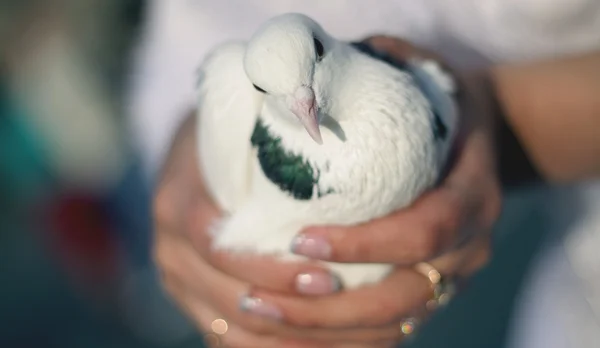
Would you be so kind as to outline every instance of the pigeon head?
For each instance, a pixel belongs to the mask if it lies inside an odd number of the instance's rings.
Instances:
[[[325,63],[327,54],[334,44],[334,39],[327,35],[320,25],[305,15],[297,14],[284,14],[267,21],[253,36],[248,45],[244,60],[245,71],[254,86],[258,91],[279,99],[296,117],[315,142],[321,144],[322,140],[319,128],[319,99],[315,91],[326,87],[315,80],[315,74]]]

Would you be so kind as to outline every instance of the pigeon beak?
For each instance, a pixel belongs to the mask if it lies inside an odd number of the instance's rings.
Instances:
[[[291,101],[290,109],[297,117],[313,140],[320,145],[323,143],[319,127],[318,116],[318,107],[316,103],[316,99],[312,88],[305,86],[301,86],[296,91]]]

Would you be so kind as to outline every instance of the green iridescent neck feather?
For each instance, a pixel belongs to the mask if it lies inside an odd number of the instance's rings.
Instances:
[[[283,191],[290,193],[295,198],[301,200],[310,200],[313,196],[314,188],[318,186],[320,171],[313,168],[302,156],[294,154],[284,149],[281,143],[281,138],[272,134],[269,129],[259,118],[256,123],[251,139],[251,143],[258,151],[257,155],[262,169],[266,177]],[[321,197],[327,194],[333,193],[332,189],[322,192],[317,189],[317,196]]]

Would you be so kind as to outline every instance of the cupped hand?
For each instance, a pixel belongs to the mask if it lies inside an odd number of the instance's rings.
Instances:
[[[164,287],[178,305],[207,336],[210,342],[218,339],[218,347],[264,348],[355,347],[389,347],[400,334],[394,325],[352,329],[329,329],[327,325],[319,326],[309,320],[315,313],[310,313],[305,317],[294,317],[299,325],[287,320],[284,312],[275,307],[253,305],[252,311],[240,305],[249,301],[247,295],[251,290],[251,282],[234,277],[214,267],[205,260],[206,255],[211,256],[210,260],[230,261],[229,267],[240,267],[245,278],[270,280],[279,285],[288,273],[320,272],[323,276],[329,275],[315,263],[281,265],[265,258],[217,256],[210,253],[210,241],[206,230],[221,214],[205,191],[196,161],[195,119],[191,116],[182,127],[175,140],[164,167],[154,199],[155,238],[154,245],[154,257],[161,274],[161,280]]]
[[[267,257],[251,257],[212,252],[206,229],[220,214],[204,190],[197,164],[189,158],[196,158],[193,127],[184,127],[170,154],[155,200],[156,234],[155,252],[158,265],[162,269],[164,285],[174,298],[203,329],[209,332],[213,320],[222,318],[229,324],[228,331],[220,337],[230,347],[387,347],[403,337],[398,325],[405,317],[425,317],[423,307],[433,294],[429,280],[413,268],[416,263],[426,261],[447,277],[468,276],[483,266],[489,258],[489,229],[499,214],[501,198],[496,178],[489,115],[481,79],[464,80],[462,93],[463,111],[466,118],[461,144],[451,171],[439,187],[426,194],[410,207],[380,219],[354,227],[321,226],[304,230],[293,250],[315,260],[303,263],[279,263]],[[338,291],[334,277],[318,264],[318,260],[342,262],[384,262],[398,265],[394,272],[379,284],[351,291]],[[431,55],[403,41],[380,37],[370,40],[372,45],[402,60],[415,54]]]

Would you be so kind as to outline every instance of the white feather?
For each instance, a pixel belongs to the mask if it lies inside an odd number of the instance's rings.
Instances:
[[[263,99],[261,95],[255,92],[244,71],[242,64],[246,45],[242,43],[228,43],[217,48],[207,58],[199,70],[198,96],[200,101],[198,108],[198,133],[199,158],[205,183],[218,205],[228,213],[235,211],[246,199],[249,189],[251,161],[251,145],[249,140]]]
[[[305,226],[324,225],[351,225],[377,218],[409,205],[437,181],[456,130],[456,111],[449,93],[452,85],[447,81],[438,86],[440,75],[426,66],[416,65],[420,75],[414,76],[361,53],[348,45],[329,37],[316,23],[301,15],[283,15],[267,23],[249,43],[250,49],[245,51],[242,43],[218,48],[202,67],[203,76],[200,85],[199,130],[200,162],[208,186],[220,205],[230,212],[214,237],[214,247],[223,250],[277,255],[286,260],[301,259],[289,251],[294,238]],[[303,156],[320,175],[316,191],[334,190],[332,194],[308,200],[295,199],[269,180],[262,171],[255,149],[251,148],[250,138],[259,113],[264,124],[281,138],[281,144],[288,152]],[[285,96],[297,83],[305,83],[308,75],[322,112],[321,127],[323,146],[314,142],[286,106]],[[327,263],[328,267],[338,275],[347,289],[382,280],[392,269],[392,265]],[[440,143],[432,134],[433,114],[431,102],[451,102],[440,109],[448,128],[448,138]],[[307,57],[314,57],[312,32],[323,40],[327,52],[321,62],[307,65]],[[437,99],[430,102],[418,87],[415,78],[422,78]],[[264,98],[254,90],[249,75],[270,93]],[[287,49],[297,50],[294,54],[278,52]],[[275,56],[277,64],[271,64],[270,56]]]

